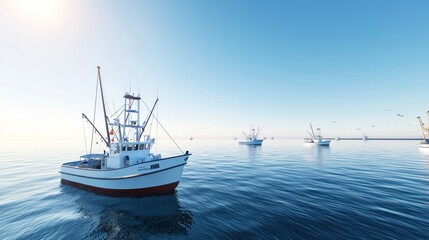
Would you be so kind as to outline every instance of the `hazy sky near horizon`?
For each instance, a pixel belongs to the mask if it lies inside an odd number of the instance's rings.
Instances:
[[[334,1],[301,0],[297,1],[247,1],[193,0],[168,1],[58,0],[22,1],[0,0],[0,101],[1,112],[0,126],[1,136],[8,138],[38,138],[77,139],[82,137],[81,112],[92,115],[97,71],[96,66],[100,65],[107,103],[111,110],[121,106],[124,91],[131,86],[132,92],[140,92],[147,104],[152,104],[159,92],[159,118],[173,136],[201,138],[216,137],[239,137],[252,126],[261,126],[263,137],[305,137],[309,123],[322,128],[325,136],[361,136],[363,131],[370,137],[381,136],[415,137],[421,135],[416,116],[422,116],[426,122],[425,112],[429,107],[429,97],[427,91],[429,78],[429,1],[388,0]]]

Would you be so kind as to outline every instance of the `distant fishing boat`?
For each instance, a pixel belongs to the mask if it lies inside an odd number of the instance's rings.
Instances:
[[[192,135],[189,139],[189,140],[193,140],[193,139]]]
[[[307,131],[311,137],[312,138],[305,138],[304,140],[304,144],[307,145],[327,146],[329,146],[331,141],[330,139],[326,139],[322,137],[321,133],[321,129],[319,128],[316,129],[317,133],[318,134],[315,134],[311,124],[310,125],[311,132]]]
[[[237,140],[237,137],[234,137],[233,140]]]
[[[363,141],[367,141],[368,139],[367,135],[364,134],[362,138]]]
[[[104,136],[83,113],[82,117],[92,126],[93,138],[95,133],[101,138],[105,145],[104,153],[92,153],[92,142],[90,153],[80,157],[80,161],[64,163],[61,167],[61,182],[73,186],[105,195],[125,197],[137,197],[173,193],[181,179],[183,168],[191,154],[187,152],[180,155],[164,158],[159,154],[151,154],[151,149],[155,142],[155,138],[151,138],[145,131],[149,121],[152,116],[158,121],[152,114],[159,99],[157,99],[146,120],[141,124],[140,119],[140,106],[141,96],[125,93],[124,98],[124,104],[121,111],[112,117],[113,123],[107,115],[99,66],[98,68],[97,85],[100,89],[103,108],[106,132]],[[121,117],[124,123],[119,122]]]
[[[243,133],[246,137],[246,140],[244,141],[240,141],[239,144],[248,145],[262,145],[263,139],[258,139],[258,134],[259,136],[260,130],[258,126],[258,131],[256,132],[254,128],[251,129],[249,134]]]
[[[424,126],[426,125],[422,122],[421,117],[417,117],[422,131],[422,134],[424,139],[419,145],[418,143],[418,147],[420,151],[429,153],[429,138],[428,140],[429,134],[429,128]],[[428,121],[429,119],[429,110],[426,112],[428,116]]]

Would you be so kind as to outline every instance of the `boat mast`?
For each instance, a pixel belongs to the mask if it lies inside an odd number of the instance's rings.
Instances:
[[[100,84],[100,88],[102,100],[104,114],[105,124],[107,136],[107,142],[108,140],[107,146],[110,147],[110,137],[108,123],[108,118],[106,112],[104,97],[103,89],[102,86],[100,70],[100,66],[97,66],[98,72],[98,79]]]
[[[122,126],[123,126],[123,141],[127,142],[131,140],[126,136],[126,128],[134,128],[135,130],[135,141],[138,141],[138,136],[139,132],[138,128],[140,128],[139,122],[140,118],[140,104],[138,103],[137,109],[133,108],[134,101],[140,101],[141,99],[140,95],[136,96],[127,92],[126,92],[124,96],[124,122]],[[137,114],[137,120],[131,120],[131,114]],[[131,134],[130,131],[129,134]]]
[[[140,100],[138,100],[137,113],[137,122],[136,126],[137,125],[135,134],[136,134],[135,138],[138,143],[140,140],[139,128],[140,122]]]
[[[126,139],[126,129],[127,113],[127,99],[124,95],[124,115],[123,130],[123,134],[122,134],[124,139],[121,141],[125,141]]]

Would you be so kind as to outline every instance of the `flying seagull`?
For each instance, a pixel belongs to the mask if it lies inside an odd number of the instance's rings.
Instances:
[[[393,109],[384,109],[384,111],[391,111]]]
[[[397,113],[396,115],[400,117],[404,117],[404,115],[400,114]]]
[[[375,127],[375,125],[370,125],[373,127]]]

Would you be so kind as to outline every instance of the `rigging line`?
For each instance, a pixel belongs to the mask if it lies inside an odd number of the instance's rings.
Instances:
[[[184,152],[175,141],[168,132],[159,121],[157,118],[158,117],[153,116],[154,118],[161,127],[165,132],[168,136],[173,142],[176,146],[182,153],[183,155],[184,153]],[[146,107],[146,108],[150,110],[150,109],[145,102],[141,99],[144,104]]]
[[[82,119],[82,124],[84,136],[85,148],[86,154],[88,154],[87,144],[86,137],[85,124],[83,118]]]
[[[116,108],[113,103],[113,109],[114,107],[115,111],[113,114],[111,114],[110,118],[113,118],[121,109],[122,111],[123,106],[122,106],[118,109],[116,110]]]
[[[97,101],[98,92],[98,88],[99,82],[98,84],[98,80],[97,78],[95,98],[94,111],[93,121],[91,121],[95,124],[96,109]],[[94,134],[95,130],[93,126],[91,140],[90,153],[90,154],[92,153],[93,143]]]
[[[151,133],[152,128],[153,124],[153,119],[152,117],[151,121],[148,133],[149,136]]]
[[[126,108],[122,105],[116,112],[111,115],[111,119],[112,118],[117,114],[118,118],[124,111],[125,109]],[[118,115],[117,113],[120,111],[120,112]]]
[[[156,138],[158,141],[158,123],[156,126]],[[159,103],[157,106],[157,119],[159,119]],[[158,144],[156,144],[155,148],[155,152],[157,155]],[[158,98],[158,87],[157,89],[157,100]]]

